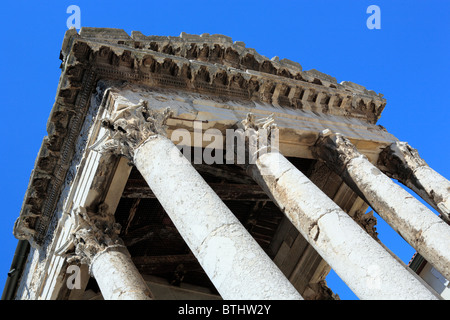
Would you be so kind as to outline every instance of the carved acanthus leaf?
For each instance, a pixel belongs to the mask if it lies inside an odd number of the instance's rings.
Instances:
[[[99,211],[96,215],[90,214],[84,208],[80,207],[73,211],[73,218],[74,229],[71,233],[69,238],[56,252],[56,254],[67,258],[69,263],[75,262],[83,264],[90,264],[95,255],[109,247],[115,245],[123,245],[122,241],[119,237],[121,227],[115,221],[113,216],[105,213],[107,211],[100,207]]]
[[[429,165],[421,158],[417,150],[413,148],[406,142],[396,141],[382,151],[379,157],[378,164],[383,167],[386,174],[396,179],[404,181],[411,179],[415,170],[420,167]]]
[[[276,124],[274,123],[273,114],[267,117],[259,119],[256,119],[256,116],[252,113],[248,113],[246,118],[242,122],[241,120],[241,125],[244,130],[252,129],[256,131],[261,130],[259,129],[269,130],[274,129],[276,128]]]
[[[257,119],[255,115],[251,113],[248,113],[245,119],[238,123],[238,129],[242,130],[243,139],[245,139],[245,144],[248,149],[250,158],[248,162],[253,163],[259,155],[269,152],[278,152],[278,130],[277,126],[274,122],[273,114],[265,118]]]
[[[342,172],[350,160],[360,157],[364,157],[351,142],[340,133],[333,133],[327,128],[326,130],[322,131],[315,145],[311,149],[315,157],[325,162],[328,166],[332,166],[337,172]]]
[[[104,136],[94,145],[91,148],[99,152],[110,152],[124,156],[133,162],[134,150],[137,148],[149,138],[158,134],[166,135],[166,123],[168,118],[173,114],[169,107],[162,111],[156,111],[148,108],[148,101],[140,100],[139,104],[125,107],[115,112],[111,118],[102,120],[102,126],[108,129],[108,133]]]

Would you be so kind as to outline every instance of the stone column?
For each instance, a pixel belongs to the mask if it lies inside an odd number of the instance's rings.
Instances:
[[[428,165],[420,156],[417,150],[412,148],[407,142],[395,142],[381,152],[379,157],[378,164],[386,175],[399,181],[414,191],[439,212],[441,213],[442,217],[446,222],[450,223],[450,181],[446,179],[441,175],[431,168]]]
[[[333,134],[328,130],[322,134],[314,148],[315,155],[338,173],[350,187],[369,203],[372,208],[397,232],[444,276],[450,279],[450,227],[424,205],[385,175],[352,145],[350,141],[339,134]]]
[[[247,171],[275,202],[292,223],[322,257],[360,299],[437,299],[434,295],[429,291],[358,225],[355,221],[330,199],[311,181],[282,155],[274,150],[255,157],[251,154],[249,158],[256,158],[255,162],[247,165]],[[254,142],[260,140],[259,138],[250,139],[249,136],[258,135],[259,129],[249,116],[242,124],[248,140]],[[253,148],[254,151],[262,148]]]
[[[126,247],[122,245],[113,245],[106,248],[94,256],[90,266],[90,272],[96,280],[99,286],[105,300],[151,300],[152,296],[150,290],[134,264]]]
[[[80,208],[74,211],[75,219],[75,229],[72,234],[72,238],[66,247],[59,250],[70,256],[67,263],[87,264],[91,275],[95,278],[98,285],[105,300],[152,300],[152,295],[147,285],[132,261],[129,253],[127,249],[122,243],[118,235],[121,227],[114,223],[113,217],[105,215],[91,215],[90,217],[84,208]]]
[[[171,114],[167,111],[161,113],[150,111],[142,101],[140,105],[132,106],[104,124],[111,129],[112,141],[105,143],[104,148],[119,150],[131,159],[152,190],[218,291],[224,299],[303,299],[300,295],[268,256],[190,163],[170,140],[163,136],[165,119]]]

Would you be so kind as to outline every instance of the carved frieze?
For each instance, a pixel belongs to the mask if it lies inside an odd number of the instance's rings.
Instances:
[[[183,33],[178,37],[145,36],[137,31],[130,36],[120,29],[82,28],[79,34],[74,30],[68,30],[64,39],[60,57],[62,61],[62,71],[56,99],[47,128],[49,135],[45,139],[37,159],[35,169],[53,177],[47,184],[39,180],[32,174],[23,205],[32,205],[34,217],[28,217],[23,209],[13,232],[21,239],[34,239],[38,245],[42,243],[55,210],[57,201],[65,182],[76,142],[89,107],[89,99],[100,79],[126,81],[158,88],[166,88],[221,97],[230,100],[253,100],[288,108],[300,109],[333,115],[353,117],[375,124],[387,102],[381,95],[349,82],[337,83],[336,79],[315,70],[303,71],[300,64],[284,59],[274,58],[269,60],[241,42],[232,42],[230,38],[222,35],[190,35]],[[151,121],[127,122],[128,131],[121,132],[123,121],[116,122],[111,119],[104,124],[110,127],[109,144],[104,145],[105,149],[116,150],[130,158],[132,151],[124,139],[140,141],[133,126],[143,122],[147,127],[139,135],[151,129]],[[35,196],[42,191],[45,197]]]

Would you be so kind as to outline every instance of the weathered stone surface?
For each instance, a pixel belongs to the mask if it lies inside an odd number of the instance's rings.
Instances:
[[[308,74],[314,77],[316,77],[323,80],[327,81],[331,83],[335,83],[336,85],[337,81],[336,78],[333,77],[329,75],[323,73],[315,69],[310,69],[312,70],[304,71]]]
[[[75,228],[68,243],[57,251],[58,255],[67,256],[67,263],[87,264],[91,275],[95,278],[101,290],[104,299],[109,300],[150,300],[152,296],[150,291],[142,277],[133,263],[130,254],[118,236],[120,230],[120,226],[114,222],[114,217],[108,214],[102,209],[96,214],[88,214],[84,208],[79,208],[73,212]]]
[[[298,85],[304,86],[310,84],[318,92],[322,92],[327,98],[323,101],[328,101],[330,96],[335,94],[329,91],[339,91],[340,96],[345,96],[350,92],[355,91],[354,103],[348,115],[354,117],[359,115],[370,118],[370,113],[379,113],[385,104],[384,100],[375,95],[369,94],[367,90],[345,84],[337,84],[335,79],[316,70],[302,72],[297,64],[286,59],[278,60],[270,60],[257,54],[253,49],[246,49],[241,46],[236,46],[224,36],[200,36],[182,34],[181,37],[146,37],[141,34],[137,35],[140,42],[116,40],[112,41],[110,36],[103,38],[101,31],[97,40],[110,43],[107,60],[97,60],[99,61],[111,63],[111,59],[121,66],[127,59],[136,60],[132,64],[134,68],[146,72],[139,66],[143,63],[138,61],[142,56],[142,52],[147,52],[147,61],[144,65],[151,65],[152,79],[161,68],[157,65],[163,61],[178,65],[175,69],[188,71],[187,75],[188,79],[180,78],[179,72],[171,72],[167,74],[175,78],[158,81],[160,85],[172,85],[179,84],[189,89],[194,85],[197,89],[206,90],[212,94],[219,94],[221,88],[211,82],[214,78],[218,66],[224,67],[228,76],[227,84],[223,89],[229,90],[228,95],[235,95],[240,98],[248,99],[259,98],[252,92],[247,92],[250,87],[244,83],[250,79],[258,81],[261,88],[261,80],[272,77],[276,81],[286,83],[292,92],[299,89]],[[199,69],[197,65],[203,65],[202,72],[208,74],[207,80],[201,85],[187,80],[196,78],[195,71]],[[240,73],[246,81],[233,87],[233,82],[229,72]],[[96,46],[91,37],[83,46],[87,46],[83,51],[92,48],[95,57]],[[287,106],[298,107],[298,103],[290,98]],[[131,68],[129,72],[121,72],[120,76],[129,76],[136,71]],[[323,99],[318,103],[312,98],[306,104],[313,102],[319,107]],[[333,113],[334,105],[327,108],[320,108]],[[149,64],[149,55],[156,64]],[[129,46],[131,50],[124,50],[123,45]],[[121,48],[113,48],[120,41]],[[252,77],[248,77],[249,73],[245,70],[251,70]],[[142,77],[142,75],[136,74],[131,78]],[[99,71],[106,71],[103,66]],[[365,97],[364,101],[358,97]],[[128,55],[125,60],[124,54]],[[374,120],[377,116],[369,120]]]
[[[221,295],[225,299],[303,299],[300,295],[266,254],[236,218],[172,142],[163,136],[158,135],[144,142],[134,153],[134,162],[184,239]]]
[[[152,294],[146,283],[132,261],[129,253],[125,246],[109,246],[94,257],[90,269],[92,274],[96,280],[101,290],[102,295],[105,300],[152,300]]]
[[[332,77],[327,77],[320,73],[302,72],[300,64],[284,59],[271,60],[259,54],[253,49],[222,35],[189,35],[183,32],[180,37],[146,36],[138,32],[133,32],[131,36],[121,29],[93,28],[83,27],[78,35],[74,28],[68,30],[64,38],[60,57],[62,61],[61,67],[62,71],[55,103],[47,127],[49,134],[38,157],[36,167],[48,174],[55,176],[54,183],[48,184],[46,193],[51,196],[45,199],[34,197],[28,192],[23,203],[32,205],[38,217],[26,223],[32,230],[38,228],[36,236],[37,244],[41,243],[55,209],[55,202],[61,191],[75,142],[88,109],[89,97],[100,78],[113,80],[137,82],[154,87],[167,88],[245,101],[260,101],[285,108],[300,109],[340,116],[351,117],[375,123],[387,102],[380,97],[344,84],[337,84]],[[31,234],[17,231],[19,237],[30,238]],[[20,218],[16,224],[18,230],[25,225]],[[30,177],[30,188],[33,188],[34,177]]]
[[[441,175],[431,168],[428,165],[420,156],[417,150],[413,148],[406,142],[395,142],[381,152],[378,163],[384,173],[393,178],[398,180],[406,186],[413,190],[438,211],[442,214],[442,217],[445,221],[450,222],[450,182]]]
[[[100,139],[100,145],[96,145],[91,147],[101,152],[110,152],[119,155],[125,156],[132,162],[134,155],[134,150],[149,138],[154,135],[166,133],[166,124],[167,120],[172,114],[171,110],[168,108],[162,112],[155,111],[147,107],[147,101],[141,100],[139,104],[134,106],[128,106],[116,111],[112,119],[102,119],[102,125],[108,129],[108,134]]]
[[[263,115],[276,108],[282,114],[288,132],[299,123],[309,131],[316,130],[319,121],[338,123],[348,126],[352,132],[367,131],[366,123],[375,124],[385,104],[385,99],[357,86],[338,84],[334,78],[318,72],[303,72],[300,64],[284,59],[268,59],[242,43],[222,35],[189,35],[184,33],[177,37],[146,36],[134,31],[131,36],[119,29],[83,28],[79,35],[73,28],[66,33],[61,53],[62,73],[55,103],[47,125],[48,136],[36,161],[36,167],[32,175],[21,213],[14,229],[16,236],[35,241],[39,244],[51,240],[51,234],[56,228],[55,212],[61,212],[60,202],[65,200],[64,193],[76,175],[78,164],[82,164],[78,151],[86,146],[85,141],[77,142],[90,134],[82,128],[91,124],[85,121],[92,103],[89,99],[97,86],[98,94],[92,98],[102,100],[100,108],[110,103],[109,96],[102,93],[111,89],[112,85],[103,85],[98,79],[115,80],[143,86],[187,94],[187,102],[195,93],[196,114],[185,114],[189,120],[209,117],[208,127],[216,124],[222,129],[232,126],[235,117],[248,112],[249,103]],[[115,118],[105,122],[105,126],[111,128],[110,147],[134,160],[133,151],[151,136],[161,131],[152,129],[147,118],[138,116],[133,124],[127,123],[127,130]],[[212,101],[228,101],[220,107],[223,113],[230,109],[223,122],[211,122]],[[315,135],[307,134],[299,136],[297,131],[286,140],[309,143],[315,140]],[[100,190],[102,185],[107,183],[106,175],[100,174],[93,183],[93,188]],[[321,119],[291,113],[294,109],[305,111],[318,117],[328,116]],[[117,252],[116,261],[121,261],[122,253],[112,250],[110,255],[102,255],[115,265],[112,251]],[[171,119],[171,125],[184,123],[184,119]],[[137,133],[142,126],[149,134]],[[91,262],[92,256],[79,259]],[[46,253],[51,253],[53,249],[48,245]],[[106,248],[120,247],[114,243]],[[110,270],[105,269],[105,279]],[[290,290],[286,295],[295,296]],[[213,263],[217,260],[204,258]],[[122,141],[118,145],[111,141]],[[157,98],[164,99],[164,93]],[[43,276],[46,270],[36,276]],[[79,243],[86,242],[80,238]]]
[[[319,139],[314,150],[317,157],[322,160],[339,174],[349,186],[353,188],[381,217],[438,270],[447,278],[450,278],[450,228],[447,224],[420,202],[386,176],[352,145],[350,141],[339,134],[332,134],[328,132]]]
[[[100,252],[113,245],[121,245],[122,242],[118,235],[120,231],[120,225],[117,225],[114,221],[114,217],[106,214],[101,210],[96,214],[88,214],[84,208],[79,208],[73,211],[74,224],[75,228],[71,235],[70,241],[66,243],[66,245],[58,250],[58,254],[68,257],[69,263],[75,261],[79,263],[91,265],[93,258]]]
[[[298,230],[331,267],[360,299],[435,299],[434,295],[429,291],[401,265],[346,213],[330,199],[311,181],[282,155],[277,152],[268,152],[259,156],[255,164],[248,164],[247,171],[268,194]],[[265,128],[271,125],[271,121],[256,122],[250,116],[241,123],[246,130],[257,128]]]
[[[289,157],[313,158],[309,147],[314,145],[320,132],[329,127],[336,129],[357,141],[362,150],[371,160],[376,161],[380,146],[387,146],[395,141],[395,137],[373,125],[359,119],[350,119],[343,116],[335,116],[328,114],[320,114],[306,110],[291,110],[270,104],[253,101],[248,102],[232,100],[225,98],[213,97],[203,94],[182,92],[169,89],[155,89],[151,87],[127,84],[110,89],[110,93],[120,104],[135,105],[141,100],[148,101],[148,107],[155,110],[162,111],[169,105],[174,114],[167,121],[168,135],[178,128],[184,128],[192,132],[193,121],[202,121],[203,131],[214,127],[225,133],[226,128],[231,128],[242,119],[249,110],[259,118],[272,114],[277,123],[280,134],[280,149],[283,154]]]

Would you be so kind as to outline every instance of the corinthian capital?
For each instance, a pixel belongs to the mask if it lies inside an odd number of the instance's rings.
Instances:
[[[100,152],[110,152],[124,156],[133,162],[134,150],[137,148],[149,138],[158,134],[166,135],[166,121],[173,114],[169,107],[162,111],[156,111],[148,108],[147,101],[141,100],[137,105],[128,106],[116,111],[111,118],[102,120],[102,126],[108,129],[108,133],[97,142],[92,148]]]
[[[71,233],[69,239],[62,247],[58,249],[56,253],[67,258],[69,263],[73,262],[77,262],[90,265],[94,257],[99,253],[110,247],[117,246],[123,246],[121,239],[119,237],[120,229],[120,225],[114,222],[114,216],[104,214],[102,209],[97,215],[89,215],[85,209],[81,207],[73,210],[74,229]]]
[[[248,149],[248,158],[246,163],[255,163],[256,159],[263,154],[270,152],[278,152],[279,146],[278,126],[274,122],[273,115],[257,120],[255,115],[251,113],[248,113],[245,119],[237,124],[238,129],[237,134],[241,134],[241,138],[245,143],[246,149]],[[234,151],[238,153],[239,149]]]
[[[325,162],[329,166],[333,167],[336,172],[342,172],[345,168],[348,162],[353,159],[360,157],[365,157],[357,149],[349,140],[339,133],[332,133],[329,129],[325,129],[320,135],[316,143],[312,148],[312,151],[315,157]]]
[[[379,157],[378,164],[385,168],[386,174],[394,178],[405,181],[410,179],[416,169],[424,166],[428,166],[426,162],[421,158],[417,150],[411,147],[407,142],[402,142],[398,141],[393,143],[388,147],[381,152]]]
[[[269,130],[274,129],[276,128],[276,124],[274,122],[273,115],[267,116],[269,117],[259,119],[257,120],[255,115],[251,113],[248,113],[246,119],[245,119],[240,122],[240,126],[245,130],[249,130],[252,129],[256,131],[258,131],[262,129],[265,130]]]

